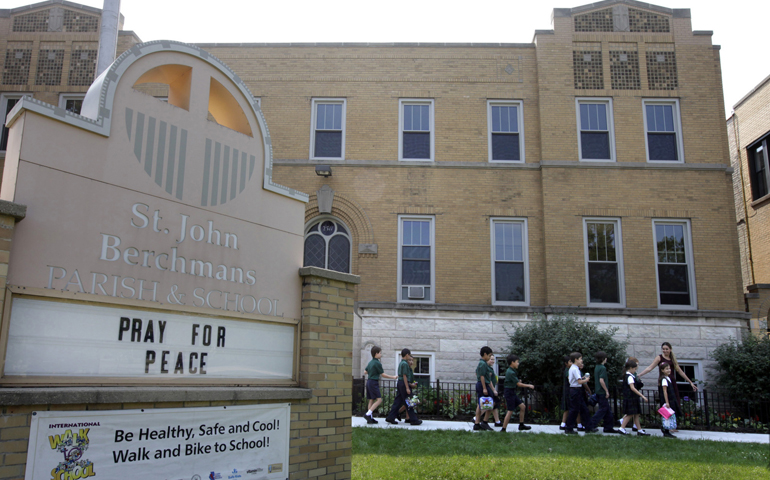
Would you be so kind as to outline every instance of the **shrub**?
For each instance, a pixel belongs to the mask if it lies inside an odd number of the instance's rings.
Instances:
[[[535,313],[533,321],[524,325],[514,326],[513,332],[509,332],[510,342],[509,351],[519,356],[521,360],[519,375],[523,382],[546,386],[560,394],[562,383],[562,356],[576,351],[583,353],[584,371],[593,374],[596,362],[592,354],[602,350],[608,355],[607,368],[611,386],[615,384],[615,380],[623,371],[623,366],[627,357],[626,352],[627,342],[616,339],[617,327],[611,327],[601,331],[598,325],[579,318],[571,312],[547,314]],[[593,391],[594,384],[593,379],[590,384]]]
[[[770,401],[770,390],[768,386],[770,382],[770,337],[765,335],[757,336],[746,333],[741,343],[734,339],[717,347],[712,353],[712,358],[718,363],[711,367],[715,372],[716,383],[719,388],[729,390],[733,397],[746,400]]]

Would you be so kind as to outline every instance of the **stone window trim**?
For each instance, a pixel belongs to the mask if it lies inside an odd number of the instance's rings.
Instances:
[[[762,206],[770,204],[770,192],[769,194],[762,197],[750,203],[750,206],[756,210],[757,209]]]
[[[346,106],[347,100],[344,98],[313,98],[312,101],[310,143],[310,160],[345,160],[346,121]],[[341,132],[341,151],[340,156],[336,157],[332,156],[322,156],[316,154],[316,132],[328,131]],[[324,128],[318,128],[318,110],[320,105],[341,105],[341,125],[339,129],[334,126],[323,126]]]
[[[2,116],[2,125],[0,125],[0,151],[4,154],[7,145],[9,129],[5,126],[6,117],[17,101],[24,97],[31,97],[32,93],[4,93],[0,95],[0,116]],[[9,101],[15,101],[13,104],[9,106]]]
[[[491,301],[492,305],[508,306],[530,306],[530,289],[528,238],[528,222],[527,218],[510,217],[490,217],[490,224],[491,279]],[[524,297],[524,301],[512,301],[496,300],[496,264],[498,263],[497,256],[495,228],[497,224],[516,224],[521,226],[522,234],[522,259],[523,267]],[[500,261],[505,263],[505,260]]]
[[[423,98],[420,99],[410,98],[399,99],[399,111],[398,160],[406,162],[431,162],[435,161],[435,133],[434,110],[434,100]],[[404,145],[404,135],[417,131],[413,129],[405,129],[405,106],[416,105],[428,106],[429,118],[428,122],[429,144],[430,151],[428,157],[424,158],[405,158]]]
[[[421,377],[429,378],[430,382],[436,382],[436,371],[435,352],[423,351],[411,351],[411,354],[415,361],[415,367],[418,358],[428,358],[429,362],[429,375],[420,374],[416,372],[414,373],[415,377],[415,381],[417,381],[417,377]],[[393,375],[398,376],[398,367],[402,359],[401,356],[401,349],[398,347],[394,353],[395,357],[395,366]]]
[[[491,163],[525,163],[525,148],[524,127],[523,104],[523,100],[487,100],[487,107],[488,143],[488,161]],[[516,107],[518,125],[516,135],[518,136],[519,144],[519,160],[494,160],[493,139],[495,135],[505,134],[505,132],[493,132],[493,107],[502,107]]]
[[[615,217],[583,217],[584,256],[585,268],[586,303],[587,307],[592,308],[612,308],[616,309],[621,308],[625,308],[626,304],[624,274],[624,265],[623,254],[621,218]],[[614,303],[602,302],[596,302],[591,300],[590,278],[590,263],[613,264],[617,265],[617,278],[618,302]],[[608,261],[605,259],[591,260],[590,256],[589,247],[588,228],[593,224],[614,225],[615,253],[615,261]]]
[[[683,146],[682,129],[680,108],[679,99],[673,98],[647,98],[642,100],[642,110],[645,138],[646,159],[648,163],[664,163],[668,164],[679,163],[685,163],[685,154]],[[650,160],[649,130],[647,114],[646,110],[648,105],[669,105],[673,107],[673,121],[674,132],[676,139],[675,143],[678,153],[678,160]]]
[[[324,240],[325,251],[324,258],[324,266],[319,268],[323,268],[327,270],[340,271],[328,267],[330,259],[329,252],[331,242],[334,237],[341,236],[348,240],[348,271],[343,271],[339,272],[350,274],[352,270],[353,252],[353,242],[350,229],[347,224],[335,216],[326,214],[315,217],[305,224],[305,235],[304,240],[305,246],[309,236],[318,236]],[[336,231],[331,235],[322,235],[320,232],[320,225],[327,221],[341,225],[345,230],[343,231],[338,228],[335,228]]]
[[[656,271],[656,287],[658,308],[661,310],[690,310],[694,311],[698,309],[697,302],[697,291],[694,267],[693,250],[691,230],[691,223],[689,219],[670,219],[658,218],[652,220],[652,237],[653,243],[654,263]],[[675,225],[683,227],[687,272],[689,280],[688,285],[688,292],[690,296],[690,305],[681,305],[663,304],[661,301],[660,276],[658,270],[658,249],[656,235],[656,227],[659,225]]]
[[[617,162],[616,154],[614,134],[613,102],[611,97],[575,97],[576,106],[577,128],[578,152],[580,161],[601,162]],[[582,132],[604,132],[607,132],[609,140],[609,154],[610,158],[603,159],[589,158],[583,158]],[[592,125],[583,125],[581,121],[581,105],[593,105],[606,105],[606,116],[607,130],[599,130],[592,128]]]
[[[747,164],[751,189],[752,207],[756,204],[763,204],[770,194],[770,132],[752,143],[746,148],[747,158]]]
[[[399,303],[408,303],[431,304],[435,303],[435,287],[436,283],[435,274],[435,216],[431,215],[405,215],[398,215],[398,232],[397,277],[397,298]],[[429,222],[429,243],[430,251],[429,255],[430,269],[430,280],[429,284],[422,284],[430,289],[425,299],[408,299],[408,293],[404,295],[404,291],[409,285],[402,285],[403,275],[404,227],[404,222],[408,221]]]

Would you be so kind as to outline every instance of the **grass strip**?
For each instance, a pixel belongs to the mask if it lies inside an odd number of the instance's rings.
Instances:
[[[353,434],[353,479],[517,479],[641,479],[668,479],[673,478],[696,479],[770,479],[770,450],[766,444],[757,444],[695,440],[686,441],[653,437],[630,437],[592,435],[576,437],[548,434],[448,431],[416,431],[355,428]]]

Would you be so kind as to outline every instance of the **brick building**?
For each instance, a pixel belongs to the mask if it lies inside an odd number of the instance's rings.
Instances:
[[[259,100],[271,134],[275,181],[311,195],[306,208],[305,264],[358,275],[352,373],[359,376],[373,344],[383,347],[385,368],[395,368],[397,352],[408,346],[418,359],[417,374],[427,379],[470,380],[480,346],[487,344],[500,353],[508,343],[504,328],[556,307],[569,308],[593,322],[620,327],[619,335],[630,338],[629,352],[644,363],[653,360],[662,341],[669,341],[689,376],[704,379],[711,349],[747,327],[735,224],[727,132],[720,113],[724,111],[718,46],[711,45],[711,32],[692,30],[689,9],[669,9],[630,0],[618,0],[553,11],[553,30],[536,31],[530,44],[198,44],[232,68]],[[56,0],[0,12],[0,49],[6,50],[0,87],[6,103],[24,93],[67,108],[68,94],[85,93],[78,64],[93,61],[83,44],[98,41],[97,32],[71,32],[67,18],[99,14],[98,10]],[[141,41],[133,32],[120,32],[118,54]],[[135,87],[158,98],[166,96],[162,83]],[[62,31],[53,30],[63,9]]]
[[[770,305],[770,207],[770,189],[770,169],[768,163],[768,148],[770,148],[770,75],[761,82],[737,103],[733,106],[733,113],[727,122],[731,160],[734,169],[733,178],[735,197],[735,205],[741,257],[741,268],[747,306],[753,321],[763,321],[766,326]],[[759,322],[752,325],[758,329]]]

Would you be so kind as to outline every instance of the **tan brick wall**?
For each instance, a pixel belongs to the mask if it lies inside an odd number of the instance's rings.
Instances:
[[[316,276],[304,276],[303,281],[302,316],[300,385],[313,390],[313,398],[297,408],[298,418],[294,418],[295,408],[292,407],[292,424],[290,458],[291,479],[315,478],[326,479],[347,479],[351,477],[352,443],[351,413],[352,409],[352,346],[353,324],[353,290],[351,284]]]
[[[201,45],[233,68],[260,100],[273,140],[276,182],[313,194],[326,182],[345,202],[344,206],[336,201],[334,214],[357,224],[353,229],[353,272],[365,278],[355,297],[361,301],[395,301],[397,297],[397,217],[404,213],[435,215],[436,236],[436,303],[491,304],[490,216],[527,217],[529,225],[531,305],[585,305],[585,265],[580,217],[591,211],[622,217],[626,266],[627,306],[657,308],[651,218],[664,215],[692,220],[696,279],[700,308],[741,311],[739,257],[730,184],[723,171],[583,169],[494,169],[488,163],[486,106],[489,99],[523,99],[525,162],[578,161],[575,97],[612,97],[618,165],[633,163],[646,165],[643,98],[679,99],[685,164],[729,165],[726,127],[720,120],[723,110],[719,54],[708,35],[692,35],[690,18],[672,18],[672,33],[646,34],[614,33],[574,33],[571,17],[555,17],[554,34],[537,34],[534,46],[483,47],[401,46],[245,46]],[[347,98],[346,162],[332,162],[334,176],[324,181],[314,175],[312,164],[289,165],[309,158],[311,103],[313,97]],[[435,167],[398,165],[398,98],[432,98],[435,103]],[[573,80],[573,42],[599,42],[605,66],[604,90],[575,90]],[[640,53],[641,90],[612,90],[609,75],[609,44],[635,43]],[[672,44],[677,58],[678,86],[677,90],[649,90],[644,57],[648,44]],[[357,255],[356,243],[377,243],[378,255]],[[471,162],[478,168],[437,168],[445,162]],[[309,204],[307,221],[318,212],[315,204]],[[359,228],[357,217],[366,218],[371,228]],[[617,213],[619,208],[646,213]],[[551,191],[564,195],[550,199]],[[372,166],[371,161],[391,163]]]
[[[770,202],[757,203],[753,197],[748,166],[747,147],[770,132],[770,82],[766,78],[751,95],[735,108],[734,113],[727,125],[730,136],[731,156],[736,173],[734,177],[735,193],[735,206],[739,219],[744,218],[749,230],[741,243],[744,268],[744,285],[770,283]],[[752,253],[749,257],[749,247]]]

